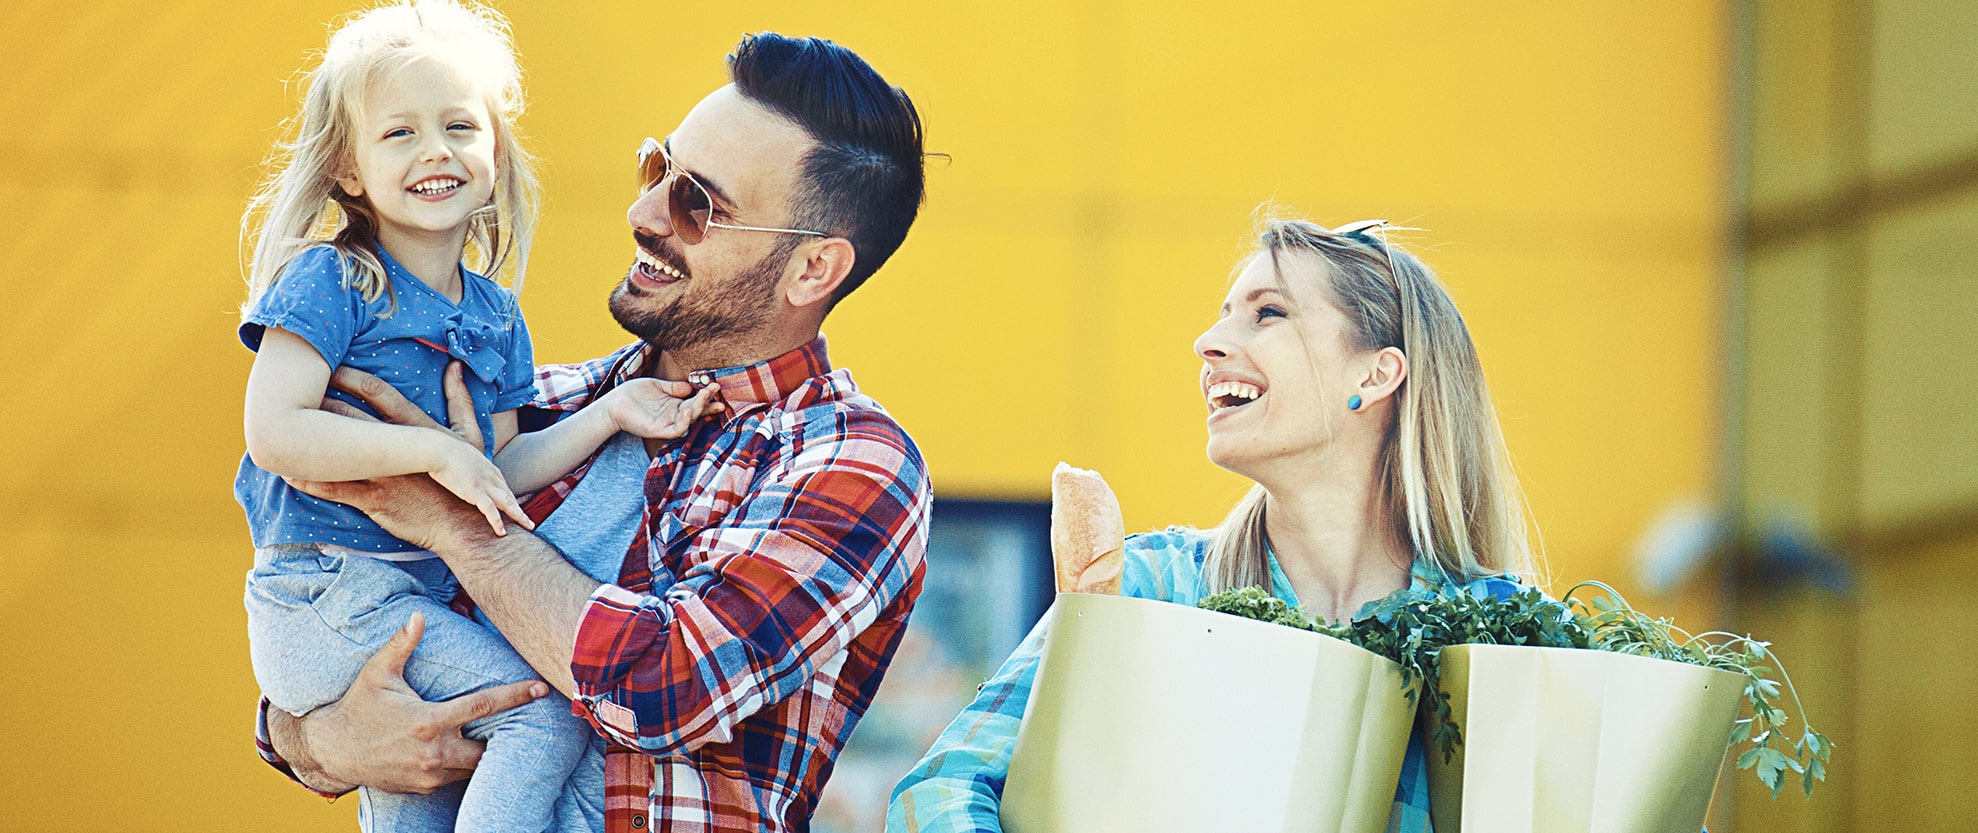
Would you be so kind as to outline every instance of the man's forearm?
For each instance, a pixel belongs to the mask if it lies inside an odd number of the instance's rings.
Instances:
[[[335,795],[349,792],[357,786],[337,780],[321,769],[309,745],[301,720],[280,709],[269,706],[263,701],[269,744],[293,777],[309,788],[325,795]]]
[[[572,566],[560,553],[536,536],[512,528],[506,536],[496,537],[482,524],[466,528],[458,542],[435,550],[451,568],[466,591],[516,649],[548,683],[566,696],[575,694],[571,668],[575,636],[589,598],[601,585]]]

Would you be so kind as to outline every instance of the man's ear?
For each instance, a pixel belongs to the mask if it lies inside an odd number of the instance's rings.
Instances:
[[[1356,392],[1366,404],[1382,401],[1392,396],[1401,386],[1408,374],[1409,364],[1406,355],[1396,347],[1385,347],[1373,353],[1366,365],[1365,373]]]
[[[793,306],[804,307],[820,303],[828,304],[853,267],[856,257],[852,244],[844,238],[830,237],[811,243],[797,249],[802,261],[796,265],[800,270],[786,292],[786,298]]]

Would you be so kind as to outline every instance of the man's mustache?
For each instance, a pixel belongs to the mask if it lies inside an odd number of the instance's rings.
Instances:
[[[691,276],[683,257],[671,251],[661,237],[634,229],[635,242],[643,249],[683,275]]]

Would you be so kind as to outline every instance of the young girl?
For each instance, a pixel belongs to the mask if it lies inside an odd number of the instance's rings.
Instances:
[[[258,550],[245,593],[255,677],[274,706],[298,715],[341,698],[365,661],[417,611],[428,621],[425,637],[406,669],[407,683],[429,700],[536,677],[498,632],[449,610],[456,583],[438,558],[390,536],[358,511],[291,490],[281,477],[339,481],[423,472],[482,511],[499,534],[507,518],[533,529],[514,497],[558,480],[619,430],[651,438],[675,438],[709,406],[711,387],[679,400],[657,379],[621,385],[594,406],[539,433],[517,436],[514,410],[531,399],[534,372],[531,345],[513,293],[461,264],[470,244],[483,271],[493,276],[511,261],[518,289],[538,198],[535,177],[512,126],[522,107],[519,72],[505,22],[494,11],[447,0],[387,4],[355,17],[333,34],[320,66],[308,72],[305,102],[242,224],[254,248],[240,338],[257,354],[248,383],[245,423],[248,450],[235,484]],[[469,784],[424,797],[364,790],[360,818],[370,831],[543,831],[589,742],[591,732],[560,697],[550,697],[466,726],[487,750]],[[442,379],[453,362],[461,363],[483,437],[493,438],[493,457],[439,431],[341,417],[318,409],[334,369],[344,365],[380,376],[443,424],[447,418]]]

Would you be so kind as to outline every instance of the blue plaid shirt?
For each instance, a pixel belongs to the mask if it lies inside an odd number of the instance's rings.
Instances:
[[[1043,647],[1047,619],[1038,624],[996,674],[983,685],[974,701],[944,730],[932,748],[893,791],[886,830],[913,833],[971,833],[975,831],[1000,831],[999,802]],[[1207,579],[1203,572],[1209,534],[1199,530],[1171,528],[1128,537],[1121,593],[1125,596],[1194,605],[1207,594]],[[1431,833],[1424,735],[1417,724],[1408,745],[1387,829],[1388,833]],[[1432,562],[1420,561],[1411,572],[1411,588],[1439,591],[1448,580]],[[1485,577],[1464,585],[1501,598],[1521,587],[1509,578]],[[1269,563],[1272,594],[1292,604],[1299,604],[1289,581],[1273,557]]]

